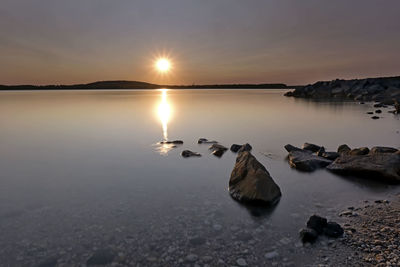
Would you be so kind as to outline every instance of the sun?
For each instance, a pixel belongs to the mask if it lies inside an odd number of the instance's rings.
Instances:
[[[163,73],[165,73],[169,71],[171,67],[171,65],[170,61],[166,58],[160,58],[156,60],[155,68],[160,72]]]

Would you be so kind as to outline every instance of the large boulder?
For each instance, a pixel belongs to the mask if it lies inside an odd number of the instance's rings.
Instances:
[[[380,181],[385,181],[391,183],[400,183],[400,154],[396,152],[397,153],[376,153],[364,155],[353,155],[343,154],[327,167],[327,169],[335,173],[348,175],[353,175],[363,177],[370,177]]]
[[[278,202],[281,196],[281,191],[278,185],[274,181],[264,166],[248,151],[243,151],[238,154],[235,165],[230,177],[229,188],[230,195],[235,199],[241,202],[253,204],[261,204],[272,205]]]
[[[332,163],[332,160],[330,160],[326,158],[311,154],[309,151],[301,150],[292,150],[289,154],[288,158],[290,166],[297,169],[302,171],[311,172],[317,169],[326,167],[327,166]]]

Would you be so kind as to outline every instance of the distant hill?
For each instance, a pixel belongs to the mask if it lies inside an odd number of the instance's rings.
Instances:
[[[285,89],[290,88],[283,84],[278,83],[276,84],[225,84],[203,85],[160,85],[143,82],[135,81],[100,81],[86,84],[62,85],[0,85],[0,90],[74,90],[119,89],[157,89],[161,88],[182,89]]]

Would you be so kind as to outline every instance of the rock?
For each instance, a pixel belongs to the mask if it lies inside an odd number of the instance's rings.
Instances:
[[[209,140],[205,138],[201,138],[198,140],[198,144],[216,144],[219,142],[215,141],[209,141]]]
[[[381,118],[378,116],[373,116],[370,118],[375,120]]]
[[[382,108],[383,106],[383,104],[381,103],[376,103],[378,104],[374,104],[373,107],[378,108]]]
[[[314,155],[306,151],[296,150],[294,150],[290,152],[288,157],[290,166],[299,170],[304,171],[311,172],[319,168],[322,168],[328,166],[332,161],[328,159]]]
[[[375,113],[373,112],[366,112],[366,114],[370,114],[371,115]]]
[[[351,155],[365,155],[369,153],[369,148],[367,147],[363,147],[359,148],[353,149],[348,153]]]
[[[187,255],[185,259],[187,262],[191,262],[192,263],[197,261],[198,260],[198,256],[195,254],[191,254]]]
[[[286,152],[297,151],[304,151],[303,149],[296,147],[290,144],[285,145],[284,148],[288,151]],[[308,150],[307,152],[309,152]]]
[[[181,140],[176,140],[172,141],[161,141],[160,144],[181,144],[185,143]]]
[[[270,251],[272,252],[265,253],[264,256],[267,260],[271,260],[275,258],[279,257],[279,253],[276,251]]]
[[[115,256],[115,255],[112,251],[107,249],[102,249],[104,250],[99,250],[97,251],[87,260],[86,265],[105,265],[110,263],[114,260]]]
[[[247,266],[247,263],[245,259],[241,258],[240,258],[236,260],[236,262],[238,265],[239,266]]]
[[[382,113],[382,110],[378,109],[379,110],[375,110],[375,113]]]
[[[49,258],[48,258],[43,261],[36,266],[40,267],[55,267],[57,265],[58,259],[57,257],[51,257]]]
[[[246,151],[250,152],[252,150],[252,146],[249,144],[248,143],[244,144],[240,149],[239,152],[243,152]]]
[[[185,158],[192,157],[199,157],[202,155],[200,154],[199,153],[188,150],[185,150],[181,152],[181,156]]]
[[[337,238],[342,236],[344,232],[343,228],[337,223],[335,222],[328,222],[324,229],[324,233],[325,235],[330,237]]]
[[[318,234],[314,229],[308,228],[304,228],[300,230],[299,234],[301,239],[303,243],[311,243],[316,242],[314,241],[318,238]]]
[[[218,157],[220,157],[229,149],[224,146],[219,144],[214,144],[208,149],[212,150],[212,154]]]
[[[281,192],[279,186],[274,181],[264,166],[248,151],[244,151],[239,153],[236,160],[236,163],[230,177],[229,186],[229,191],[231,196],[238,201],[248,203],[272,205],[278,202],[281,196]]]
[[[340,154],[336,152],[326,152],[322,154],[322,158],[323,157],[325,158],[333,161],[334,160],[340,156]]]
[[[317,157],[318,156],[322,157],[325,152],[326,152],[324,147],[322,146],[321,146],[317,153]]]
[[[384,147],[376,146],[371,149],[369,153],[371,154],[380,153],[395,153],[399,150],[398,149],[390,147]]]
[[[342,145],[340,145],[337,150],[338,153],[340,154],[347,153],[351,151],[351,149],[348,145],[344,144]]]
[[[348,175],[354,175],[362,177],[368,177],[373,178],[379,181],[383,181],[391,183],[400,183],[400,154],[396,154],[397,153],[377,153],[365,155],[347,155],[343,154],[327,167],[327,169],[335,173]]]
[[[319,151],[322,148],[319,146],[314,144],[308,143],[304,143],[302,147],[302,149],[307,150],[314,152],[314,153]]]
[[[325,227],[326,227],[327,223],[327,219],[319,216],[317,215],[312,215],[307,222],[307,227],[312,229],[316,231],[318,234],[322,234]]]
[[[236,153],[236,152],[240,151],[239,150],[242,146],[243,145],[233,144],[232,144],[230,148],[231,151]]]
[[[394,106],[397,114],[400,114],[400,105],[398,101],[396,101],[398,100],[394,101]]]

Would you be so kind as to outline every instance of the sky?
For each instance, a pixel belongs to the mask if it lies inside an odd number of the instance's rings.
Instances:
[[[281,82],[291,85],[298,85],[339,78],[358,78],[400,75],[400,0],[394,0],[227,0],[79,0],[1,0],[0,9],[0,84],[71,84],[107,80],[133,80],[164,84],[263,83]],[[173,67],[167,75],[161,75],[154,70],[154,60],[161,56],[169,56]]]

